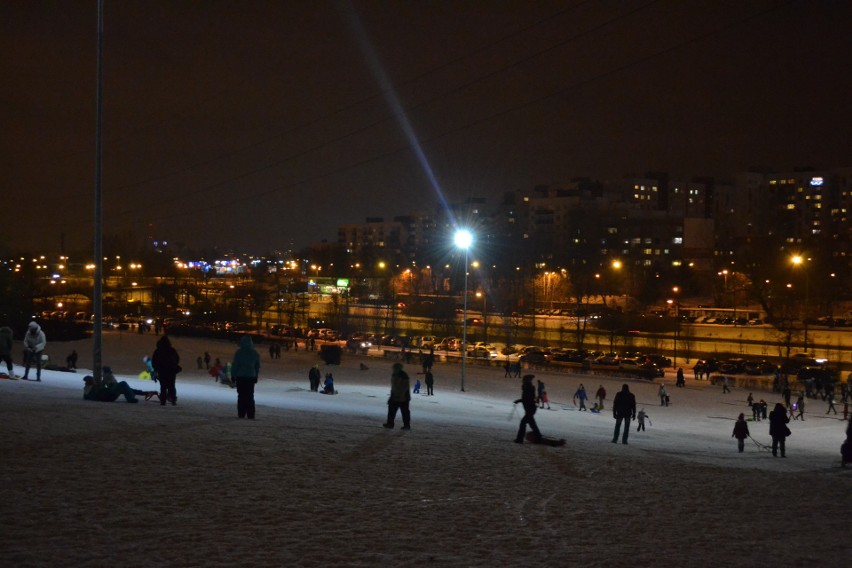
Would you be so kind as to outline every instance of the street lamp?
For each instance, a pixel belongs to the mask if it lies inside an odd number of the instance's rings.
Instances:
[[[809,274],[804,264],[807,259],[799,255],[796,255],[791,258],[791,263],[796,267],[801,266],[805,276],[805,297],[803,318],[804,336],[804,351],[808,352],[808,316],[809,294]]]
[[[673,367],[677,367],[677,346],[679,338],[680,322],[679,307],[680,309],[679,298],[679,287],[675,286],[672,290],[675,296],[676,318],[675,336],[673,350]]]
[[[488,342],[487,329],[487,296],[485,292],[476,291],[476,297],[479,298],[481,297],[483,302],[482,312],[483,326],[483,340],[486,344]]]
[[[455,233],[454,240],[456,246],[464,251],[464,287],[463,310],[463,325],[461,377],[461,391],[465,392],[466,349],[467,325],[467,304],[468,282],[468,251],[473,242],[473,235],[468,229],[460,229]]]

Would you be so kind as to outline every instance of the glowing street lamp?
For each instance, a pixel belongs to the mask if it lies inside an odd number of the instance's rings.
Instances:
[[[468,229],[460,229],[455,233],[454,240],[456,246],[464,251],[464,287],[463,310],[463,333],[462,342],[461,391],[465,392],[465,381],[466,359],[467,355],[466,346],[467,314],[468,273],[468,252],[473,242],[473,235]]]
[[[796,267],[801,266],[805,276],[805,295],[803,319],[804,335],[804,349],[806,353],[808,349],[808,316],[809,294],[809,274],[804,263],[810,259],[805,258],[799,255],[796,255],[790,258],[792,264]]]

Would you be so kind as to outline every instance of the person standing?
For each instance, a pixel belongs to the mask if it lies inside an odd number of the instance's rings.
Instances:
[[[727,376],[723,376],[722,379],[722,385],[723,387],[722,392],[723,394],[730,393],[729,382],[729,380]]]
[[[28,329],[24,339],[25,355],[26,353],[25,369],[23,379],[28,381],[28,374],[33,361],[36,365],[36,381],[41,381],[40,377],[42,365],[42,356],[46,343],[46,337],[37,322],[31,321],[28,325]]]
[[[0,363],[5,361],[9,378],[14,378],[12,357],[13,341],[13,331],[9,326],[0,327]]]
[[[616,423],[612,443],[617,443],[622,422],[624,422],[624,427],[622,441],[623,444],[627,444],[628,440],[630,421],[636,418],[636,408],[635,395],[629,391],[628,385],[624,384],[621,391],[616,394],[613,403],[613,413]]]
[[[788,408],[792,407],[791,406],[791,390],[789,386],[785,386],[782,391],[782,396],[785,402],[785,406]]]
[[[586,411],[585,401],[588,397],[583,384],[580,385],[574,395],[573,399],[576,406],[578,399],[579,401],[579,406],[578,410],[582,411]]]
[[[744,416],[744,413],[740,413],[733,429],[732,437],[737,439],[739,453],[743,453],[744,449],[744,440],[750,435],[747,423]]]
[[[533,433],[536,442],[541,440],[542,436],[534,418],[537,409],[535,388],[532,383],[533,375],[529,374],[522,377],[522,394],[521,398],[514,401],[514,404],[522,403],[524,410],[524,415],[521,420],[515,442],[523,444],[527,425],[528,424]]]
[[[542,400],[543,393],[545,392],[545,385],[542,380],[537,380],[536,393],[536,399],[538,403],[540,408],[544,407]]]
[[[204,365],[203,359],[201,355],[199,355],[196,360],[197,365],[197,369],[200,370],[205,368]]]
[[[156,347],[151,359],[151,363],[155,371],[158,380],[160,384],[160,405],[165,405],[168,400],[172,405],[176,405],[176,376],[182,370],[179,364],[179,355],[172,345],[167,335],[163,335],[157,342]]]
[[[427,396],[433,396],[434,394],[433,390],[434,380],[433,374],[430,368],[425,373],[425,382],[427,390]]]
[[[664,383],[661,383],[658,391],[658,395],[661,401],[661,406],[668,406],[668,395]]]
[[[826,396],[826,399],[828,403],[828,409],[826,413],[827,415],[833,411],[836,416],[837,412],[834,403],[834,393],[832,389]]]
[[[233,379],[236,384],[238,418],[255,419],[255,410],[254,389],[258,379],[260,364],[260,356],[254,347],[251,336],[243,335],[240,340],[238,348],[233,357],[231,370]]]
[[[210,365],[211,357],[209,353],[210,352],[205,351],[204,354],[203,360],[205,365],[205,369],[209,370],[210,369]]]
[[[637,431],[645,431],[645,420],[648,420],[649,425],[653,425],[643,407],[638,413],[636,417],[638,423],[637,427]]]
[[[389,429],[394,429],[394,422],[398,409],[401,414],[403,422],[402,430],[410,430],[410,411],[409,404],[411,399],[410,384],[410,380],[407,374],[403,369],[402,363],[397,362],[392,365],[391,390],[388,402],[388,411],[387,420],[382,426]]]
[[[308,375],[310,387],[310,391],[317,392],[319,387],[321,376],[321,372],[318,364],[314,364],[311,368]]]
[[[791,433],[788,427],[789,419],[787,416],[786,410],[781,403],[776,403],[774,410],[769,413],[769,420],[770,424],[769,433],[772,438],[772,452],[773,456],[777,457],[777,453],[780,445],[781,457],[786,457],[785,452],[785,439]]]
[[[676,380],[676,387],[684,387],[685,385],[685,380],[684,373],[682,367],[679,367],[677,371]]]
[[[600,385],[596,393],[596,397],[599,403],[599,410],[604,410],[604,401],[606,397],[606,391],[603,385]]]
[[[78,354],[73,348],[72,351],[66,358],[66,367],[70,370],[76,370],[77,366]]]

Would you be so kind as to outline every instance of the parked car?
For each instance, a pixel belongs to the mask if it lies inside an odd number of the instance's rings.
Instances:
[[[493,359],[499,357],[499,352],[493,345],[482,342],[476,342],[473,346],[469,346],[467,352],[468,356],[476,358],[488,358]]]

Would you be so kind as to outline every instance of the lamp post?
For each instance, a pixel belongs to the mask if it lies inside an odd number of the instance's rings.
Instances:
[[[680,320],[679,310],[680,306],[679,301],[679,287],[675,286],[672,290],[675,296],[674,305],[675,303],[676,323],[674,340],[673,349],[673,367],[677,367],[677,347],[679,338]],[[669,300],[669,303],[672,303],[672,300]]]
[[[808,322],[809,288],[809,274],[804,264],[807,259],[799,255],[796,255],[791,258],[792,265],[797,266],[801,266],[805,276],[805,297],[803,315],[804,339],[804,351],[808,352]]]
[[[487,329],[487,297],[485,292],[481,292],[477,291],[476,295],[479,299],[481,296],[483,303],[482,311],[483,327],[483,340],[486,344],[488,342]]]
[[[461,353],[462,357],[461,372],[461,391],[465,392],[466,349],[467,325],[467,304],[468,282],[468,251],[473,242],[473,235],[468,229],[460,229],[455,233],[454,240],[456,246],[464,251],[464,287],[463,310],[463,327],[462,348]]]

